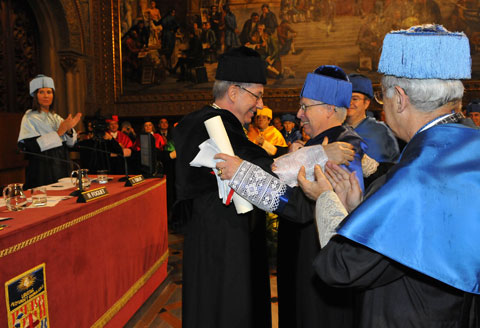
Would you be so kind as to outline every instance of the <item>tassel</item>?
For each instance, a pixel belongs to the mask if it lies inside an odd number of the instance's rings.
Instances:
[[[465,34],[461,32],[450,32],[440,25],[430,25],[414,26],[407,30],[393,31],[386,35],[383,44],[381,56],[378,71],[386,75],[390,75],[401,77],[423,79],[467,79],[471,78],[471,60],[469,42]]]

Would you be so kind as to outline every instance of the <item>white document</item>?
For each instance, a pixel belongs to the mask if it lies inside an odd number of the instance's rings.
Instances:
[[[227,155],[235,156],[233,149],[230,142],[222,120],[220,116],[216,116],[210,119],[209,119],[204,122],[205,125],[210,138],[214,140],[216,145],[218,146],[222,153],[229,154]],[[236,193],[234,193],[233,197],[233,201],[236,207],[237,213],[241,214],[246,213],[254,209],[251,204]]]

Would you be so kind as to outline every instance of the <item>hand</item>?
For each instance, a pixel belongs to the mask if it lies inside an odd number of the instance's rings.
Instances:
[[[132,153],[132,150],[128,148],[123,148],[123,156],[126,157],[130,157]]]
[[[328,145],[328,137],[325,137],[322,143],[322,145],[326,153],[329,160],[337,164],[343,164],[348,166],[349,162],[353,161],[355,153],[353,149],[353,145],[343,142],[334,142]]]
[[[241,164],[243,160],[238,157],[234,156],[231,156],[223,153],[219,153],[214,156],[215,159],[221,159],[224,161],[218,162],[217,161],[216,166],[217,170],[221,170],[221,174],[220,177],[222,180],[230,180],[234,175],[238,169]]]
[[[305,144],[305,142],[301,140],[295,140],[297,141],[293,142],[289,148],[288,152],[290,153],[299,150],[301,148],[303,148]]]
[[[328,161],[326,164],[326,168],[325,172],[327,177],[331,184],[335,192],[338,196],[347,210],[349,212],[353,211],[361,202],[363,197],[362,192],[358,180],[356,176],[355,171],[351,173],[332,162]]]
[[[315,181],[310,181],[306,179],[305,167],[303,165],[300,170],[297,177],[299,185],[307,197],[315,201],[316,201],[321,194],[326,191],[330,190],[334,191],[332,186],[324,174],[320,166],[315,164],[314,171],[315,177]]]
[[[67,131],[71,130],[73,127],[77,125],[80,120],[82,115],[81,113],[77,113],[73,118],[71,114],[69,114],[67,118],[61,122],[57,131],[57,134],[60,136],[64,135]]]
[[[259,135],[256,139],[256,143],[261,146],[262,146],[265,140],[263,136],[261,135]]]
[[[106,132],[105,133],[103,139],[106,140],[112,140],[113,138],[113,137],[110,133]]]
[[[176,159],[176,150],[174,150],[169,153],[169,157],[172,159]]]

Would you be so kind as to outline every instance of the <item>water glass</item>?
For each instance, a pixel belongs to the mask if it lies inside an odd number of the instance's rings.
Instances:
[[[32,200],[32,205],[36,207],[44,206],[47,205],[47,196],[46,187],[36,187],[31,190]]]
[[[106,184],[108,181],[108,171],[106,170],[98,170],[97,173],[97,180],[99,184]]]

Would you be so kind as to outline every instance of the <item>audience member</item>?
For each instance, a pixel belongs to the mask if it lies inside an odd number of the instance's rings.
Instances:
[[[472,119],[476,126],[480,126],[480,101],[479,99],[475,99],[467,105],[466,109],[466,113],[468,117]]]
[[[279,131],[283,133],[284,128],[280,117],[276,116],[272,118],[272,125]]]
[[[349,78],[352,84],[352,97],[350,105],[347,111],[346,123],[355,129],[355,130],[363,139],[367,145],[365,152],[372,158],[379,162],[395,163],[399,155],[399,147],[395,137],[388,126],[382,122],[377,121],[374,117],[367,116],[366,112],[374,95],[371,80],[365,76],[358,74],[350,74]]]
[[[288,146],[289,146],[294,142],[302,139],[302,135],[300,131],[296,128],[296,123],[295,116],[291,114],[284,114],[281,118],[282,123],[284,128],[282,132],[282,134]]]
[[[137,138],[136,135],[135,131],[132,126],[130,122],[126,121],[123,121],[121,125],[121,132],[128,136],[132,142],[135,142]]]
[[[272,110],[265,105],[262,109],[258,109],[256,113],[255,120],[255,124],[250,124],[248,132],[248,136],[249,140],[263,148],[270,156],[278,156],[284,154],[288,151],[287,144],[282,134],[275,127],[270,125],[270,122],[272,118]]]

